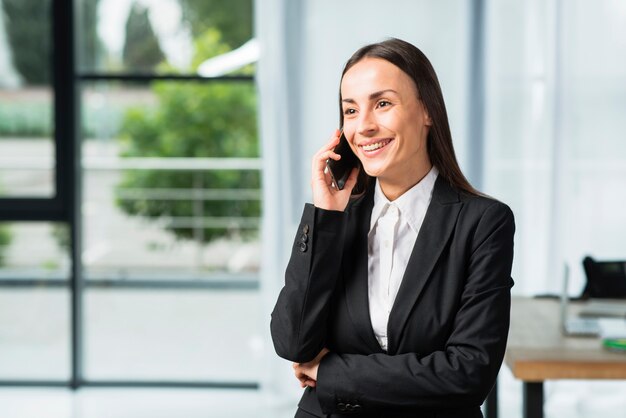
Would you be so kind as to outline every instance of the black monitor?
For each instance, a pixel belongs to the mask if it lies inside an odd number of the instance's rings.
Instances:
[[[626,298],[626,261],[595,261],[592,257],[588,256],[583,259],[583,266],[586,274],[587,282],[582,296],[586,298],[606,298],[617,299]]]

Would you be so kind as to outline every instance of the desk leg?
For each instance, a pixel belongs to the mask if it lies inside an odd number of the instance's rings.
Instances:
[[[543,382],[523,382],[523,418],[543,418],[543,407],[544,401]]]
[[[487,397],[485,405],[486,418],[498,418],[498,387],[497,380],[492,389]]]

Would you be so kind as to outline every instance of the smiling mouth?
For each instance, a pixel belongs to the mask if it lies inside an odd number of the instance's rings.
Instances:
[[[375,151],[384,147],[388,145],[392,140],[393,139],[385,139],[371,144],[363,145],[358,146],[365,152],[370,152]]]

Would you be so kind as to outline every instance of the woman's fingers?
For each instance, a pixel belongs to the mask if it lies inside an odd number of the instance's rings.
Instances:
[[[307,369],[301,364],[295,363],[293,365],[295,375],[298,380],[303,388],[307,386],[314,387],[316,386],[316,381],[311,378],[307,373]]]
[[[334,152],[334,147],[340,142],[340,131],[337,130],[328,143],[318,150],[312,160],[312,172],[311,183],[313,195],[313,204],[320,209],[343,211],[349,202],[351,191],[356,183],[356,175],[345,189],[339,190],[333,183],[331,173],[329,172],[327,163],[329,159],[336,160],[340,160],[341,156]]]
[[[350,175],[346,181],[345,183],[344,190],[347,190],[352,191],[352,190],[356,185],[358,177],[359,171],[359,167],[354,167],[356,168],[353,168]]]
[[[322,161],[325,163],[328,158],[331,158],[337,161],[340,157],[339,155],[333,152],[334,148],[336,147],[339,142],[340,135],[340,131],[336,129],[335,133],[325,145],[320,148],[314,157],[314,163]]]

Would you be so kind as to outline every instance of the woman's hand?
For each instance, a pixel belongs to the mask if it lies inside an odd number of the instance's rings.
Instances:
[[[338,160],[342,157],[333,151],[334,147],[339,143],[340,135],[340,131],[336,130],[330,141],[321,148],[314,156],[312,160],[312,178],[311,182],[313,194],[313,203],[316,207],[327,210],[344,211],[349,201],[352,190],[356,184],[358,169],[354,168],[346,182],[343,190],[339,190],[333,184],[331,175],[328,171],[326,162],[329,158],[334,160]]]
[[[300,382],[301,387],[307,387],[305,386],[316,387],[317,376],[319,365],[322,359],[329,351],[327,348],[323,348],[319,354],[312,361],[305,363],[293,363],[294,372],[296,377]]]

